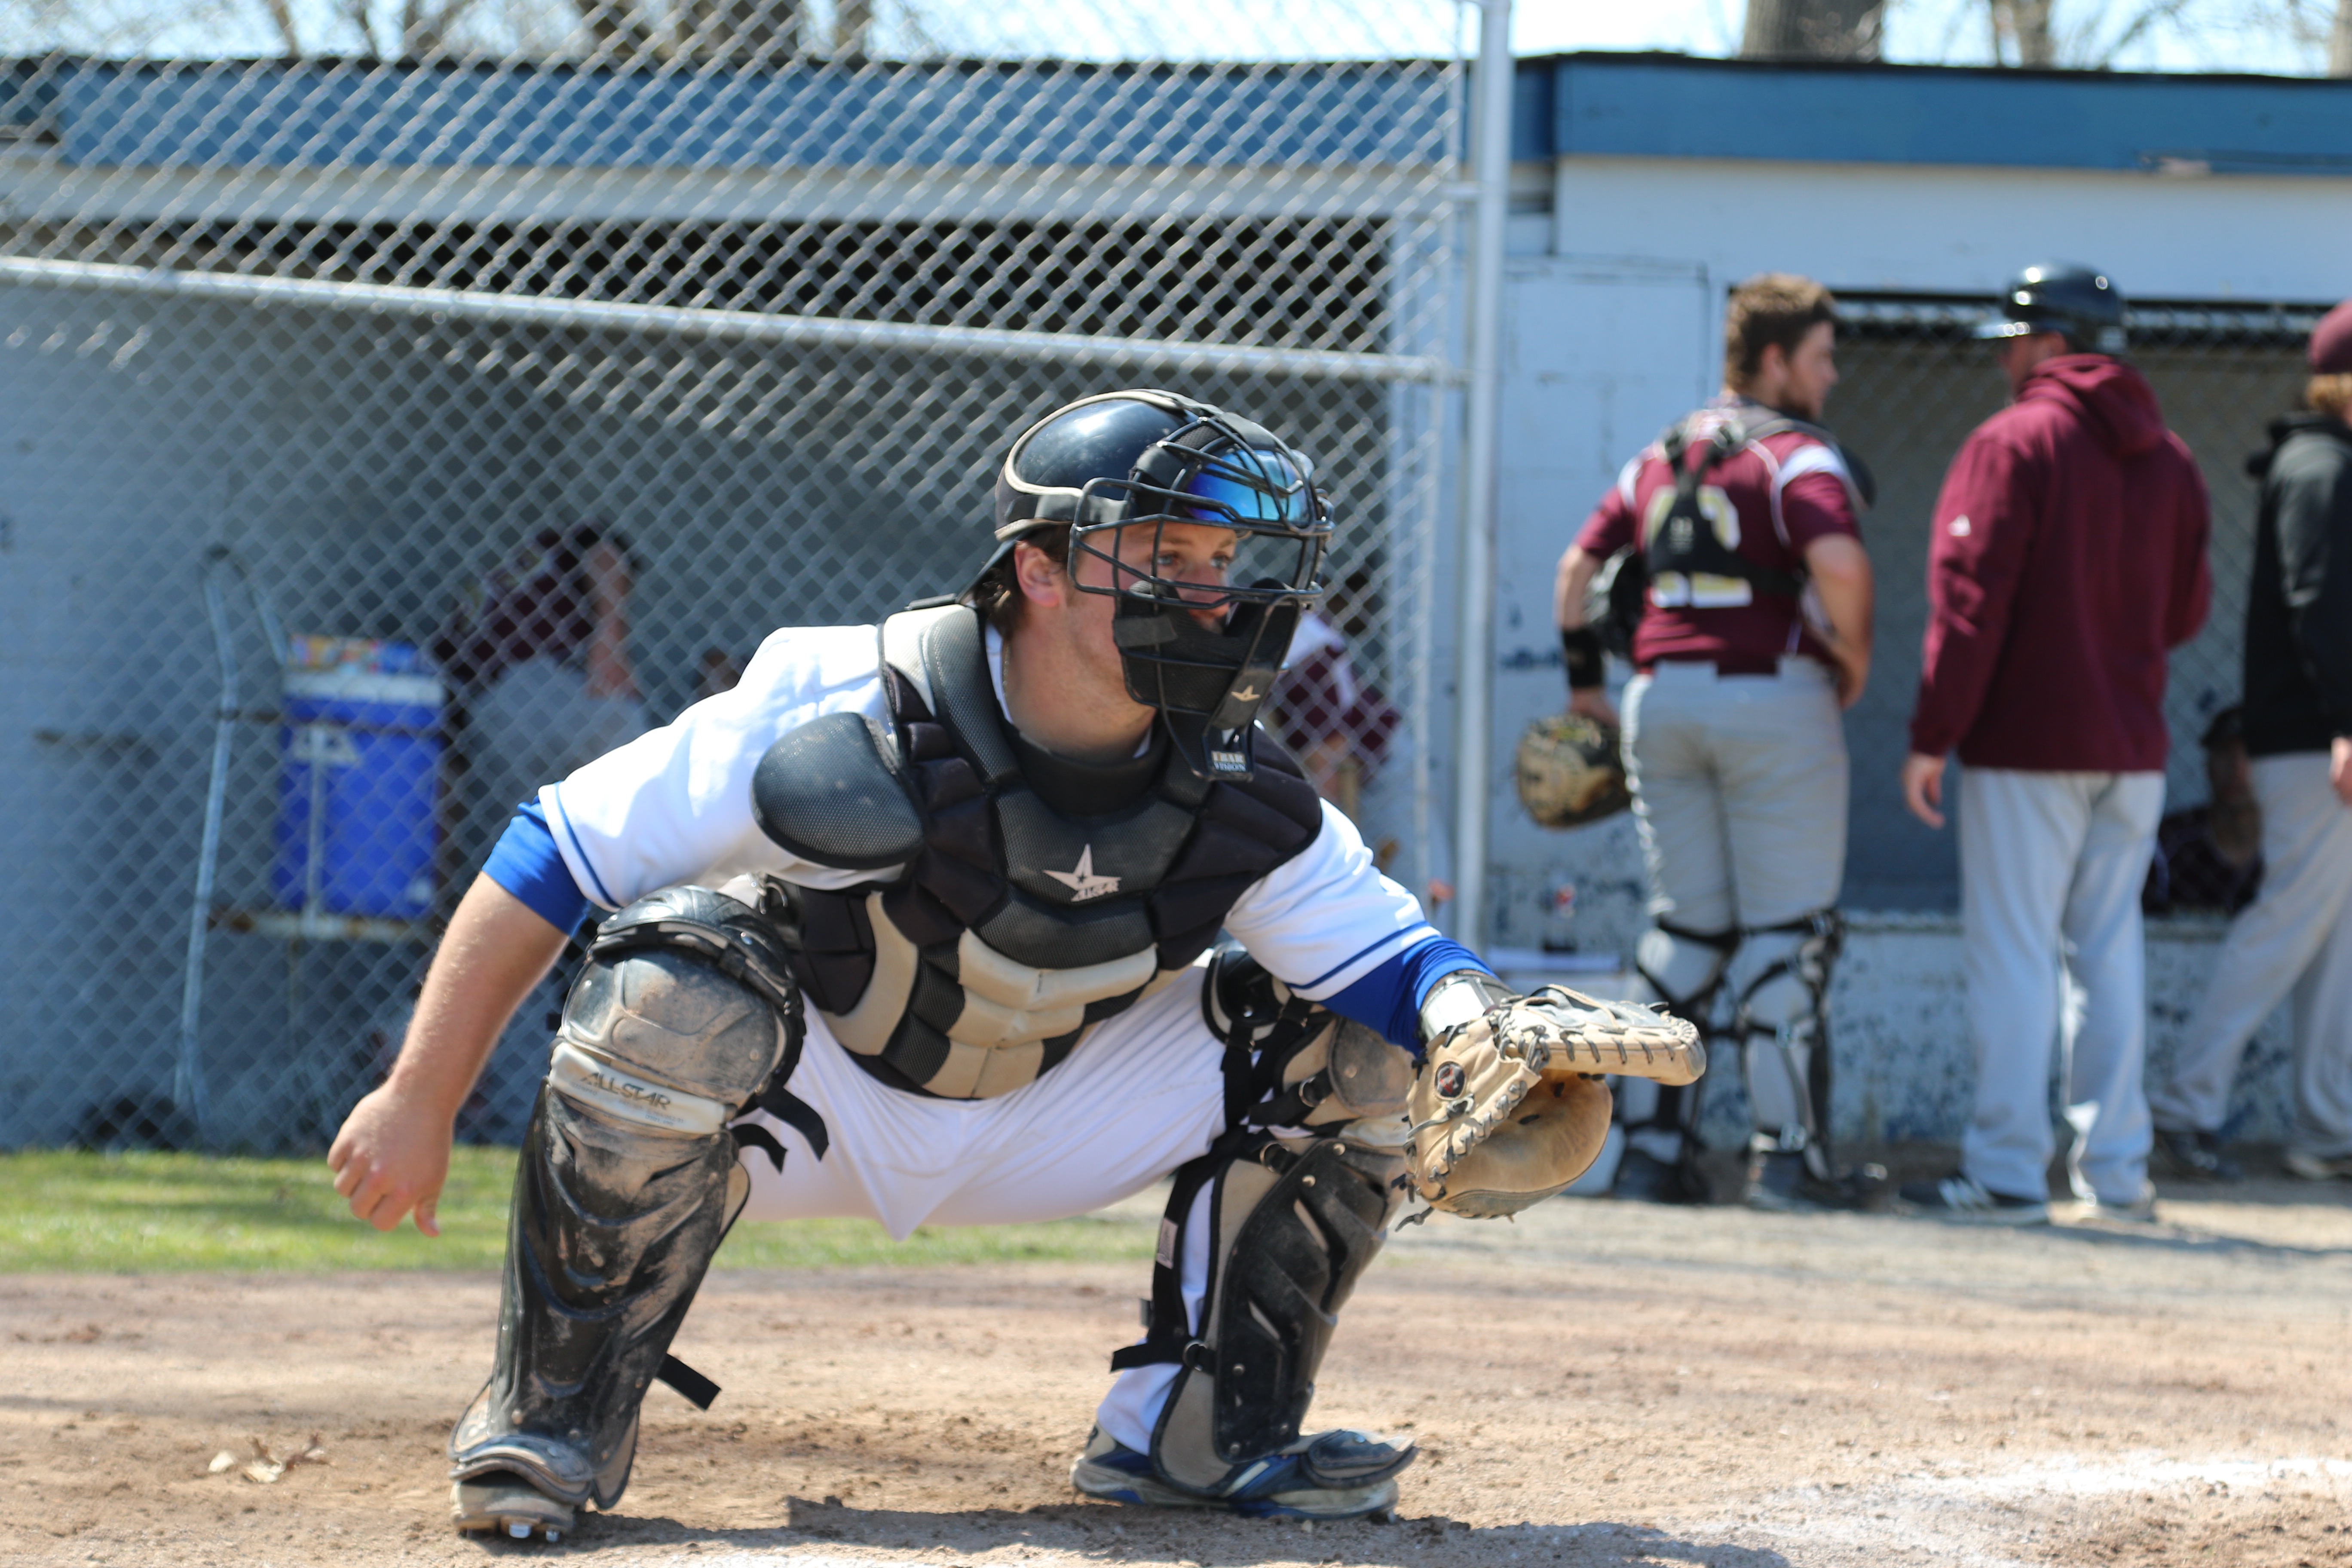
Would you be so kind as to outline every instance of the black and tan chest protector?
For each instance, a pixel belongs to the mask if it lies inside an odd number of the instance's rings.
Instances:
[[[1262,765],[1248,782],[1209,781],[1189,768],[1158,731],[1142,757],[1104,768],[1075,764],[1030,746],[1003,721],[987,668],[983,627],[974,609],[955,605],[896,615],[880,630],[890,719],[887,729],[854,713],[830,714],[784,735],[763,758],[753,780],[755,813],[764,833],[797,857],[822,866],[877,872],[875,881],[839,892],[788,885],[795,971],[808,1003],[860,1063],[882,1081],[950,1099],[990,1098],[1017,1089],[1068,1056],[1089,1028],[1170,982],[1209,946],[1242,892],[1310,844],[1322,826],[1320,801],[1277,743],[1260,734]]]

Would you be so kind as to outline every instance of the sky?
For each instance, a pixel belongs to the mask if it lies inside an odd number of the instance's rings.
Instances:
[[[1587,49],[1667,49],[1708,56],[1736,55],[1746,8],[1738,0],[1514,0],[1513,45],[1516,54],[1537,54]],[[2163,70],[2242,70],[2307,75],[2319,69],[2319,55],[2287,35],[2286,28],[2231,25],[2250,8],[2216,0],[2191,0],[2184,14],[2203,23],[2193,31],[2166,30],[2109,62],[2119,68]],[[1899,63],[1990,64],[1990,39],[1983,0],[1895,0],[1885,21],[1885,58]],[[2124,17],[2139,7],[2126,4],[2059,0],[2059,27],[2088,28],[2093,41],[2113,37]]]
[[[1457,36],[1475,36],[1447,0],[877,0],[886,33],[903,12],[919,14],[933,43],[950,52],[1016,57],[1042,53],[1077,58],[1336,58],[1445,54]],[[2315,18],[2335,0],[2055,0],[2067,63],[2160,70],[2245,70],[2313,75],[2322,59],[2315,40],[2295,38],[2284,22],[2250,23],[2244,18],[2299,7]],[[262,0],[0,0],[0,54],[51,47],[205,56],[268,52],[276,48]],[[1746,0],[1515,0],[1511,42],[1521,56],[1571,51],[1660,49],[1717,57],[1737,53]],[[1986,0],[1890,0],[1884,58],[1905,63],[1990,64]],[[476,43],[496,51],[557,45],[577,20],[572,0],[466,0]],[[399,0],[288,0],[312,52],[352,53],[357,40],[344,18],[359,5],[389,20]],[[2179,11],[2184,18],[2119,51],[2106,46],[2128,17],[2150,7]],[[839,0],[801,0],[821,27]],[[658,12],[678,0],[643,0]],[[99,37],[111,21],[112,47]]]

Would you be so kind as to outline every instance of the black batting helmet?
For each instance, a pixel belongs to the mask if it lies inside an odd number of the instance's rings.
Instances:
[[[2071,352],[2120,354],[2126,349],[2125,300],[2105,274],[2092,268],[2066,263],[2030,266],[2013,279],[2000,301],[2000,317],[1979,327],[1976,336],[1982,339],[2001,339],[2043,332],[2062,333]]]

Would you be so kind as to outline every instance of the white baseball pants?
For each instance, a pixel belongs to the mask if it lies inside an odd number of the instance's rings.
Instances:
[[[2150,1098],[2158,1126],[2219,1132],[2224,1122],[2232,1079],[2248,1039],[2278,1004],[2292,997],[2295,1107],[2290,1149],[2326,1159],[2352,1154],[2352,813],[2328,783],[2328,753],[2299,752],[2254,759],[2251,772],[2263,818],[2263,881],[2258,898],[2234,919],[2168,1080]]]
[[[2090,773],[1971,768],[1958,781],[1966,994],[1978,1075],[1973,1118],[1963,1138],[1962,1171],[1994,1194],[2044,1198],[2053,1141],[2048,1098],[2053,1046],[2059,1051],[2066,1119],[2074,1132],[2067,1161],[2071,1184],[2077,1197],[2128,1205],[2142,1194],[2152,1133],[2143,1081],[2146,1034],[2144,929],[2139,900],[2165,797],[2162,773]]]
[[[975,1101],[925,1098],[887,1087],[860,1069],[817,1014],[809,1014],[803,1055],[789,1088],[826,1122],[831,1146],[820,1161],[801,1133],[761,1111],[752,1114],[787,1150],[781,1172],[756,1148],[743,1152],[752,1187],[743,1217],[762,1220],[833,1216],[872,1217],[901,1239],[921,1224],[987,1225],[1074,1217],[1128,1197],[1202,1153],[1224,1129],[1223,1049],[1202,1018],[1198,965],[1160,992],[1099,1026],[1067,1059],[1034,1082],[1006,1096]],[[1118,1373],[1097,1418],[1118,1440],[1145,1451],[1175,1367],[1148,1366]],[[1196,1321],[1206,1276],[1208,1226],[1191,1225],[1180,1276]]]
[[[1723,676],[1709,663],[1666,660],[1628,684],[1624,710],[1624,749],[1648,873],[1652,918],[1705,935],[1777,925],[1836,903],[1843,880],[1850,779],[1842,721],[1831,671],[1811,658],[1789,656],[1774,675]],[[1807,1123],[1804,1085],[1810,1064],[1766,1041],[1742,1041],[1754,1127],[1767,1133]],[[1640,939],[1636,960],[1677,999],[1699,995],[1734,962],[1722,949],[1654,928]],[[1621,1089],[1632,1143],[1654,1158],[1672,1160],[1680,1153],[1680,1133],[1646,1126],[1660,1090],[1645,1080],[1625,1079]],[[1746,937],[1738,957],[1738,975],[1753,974],[1796,952],[1803,933],[1769,932]],[[1810,996],[1790,978],[1753,999],[1759,1022],[1777,1025],[1812,1009]]]

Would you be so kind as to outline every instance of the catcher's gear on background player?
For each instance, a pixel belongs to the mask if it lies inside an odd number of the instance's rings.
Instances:
[[[1562,1190],[1592,1163],[1606,1136],[1611,1098],[1599,1078],[1605,1074],[1646,1078],[1669,1086],[1694,1082],[1706,1069],[1696,1028],[1685,1021],[1630,1004],[1594,998],[1558,986],[1544,986],[1529,995],[1493,998],[1491,981],[1478,987],[1484,1008],[1446,1025],[1432,1038],[1408,1098],[1412,1126],[1408,1163],[1415,1191],[1434,1208],[1471,1218],[1505,1216]],[[1431,995],[1428,1013],[1457,1003],[1442,988]]]

